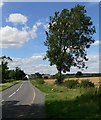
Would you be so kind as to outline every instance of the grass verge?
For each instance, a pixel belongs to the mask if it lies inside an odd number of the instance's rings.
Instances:
[[[40,84],[33,80],[32,79],[32,84],[33,84],[42,91],[46,93],[45,103],[46,111],[46,115],[48,119],[57,119],[61,118],[68,119],[66,118],[71,119],[71,118],[81,120],[95,120],[93,119],[100,120],[101,118],[101,102],[100,104],[101,98],[101,94],[98,93],[96,88],[85,88],[69,89],[61,85],[62,86],[56,85],[54,85]]]
[[[0,91],[2,91],[11,87],[16,84],[20,82],[21,81],[11,81],[13,82],[8,82],[0,84]]]

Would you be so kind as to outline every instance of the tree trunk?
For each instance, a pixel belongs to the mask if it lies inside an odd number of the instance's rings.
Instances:
[[[62,76],[61,69],[60,67],[59,74],[58,83],[62,83]]]

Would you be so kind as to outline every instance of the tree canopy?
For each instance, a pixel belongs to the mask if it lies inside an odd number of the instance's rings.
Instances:
[[[0,66],[0,76],[1,80],[0,78],[1,81],[0,82],[6,82],[7,78],[8,79],[20,80],[24,79],[25,75],[26,75],[23,70],[22,70],[18,67],[15,68],[15,70],[9,70],[8,63],[9,61],[13,61],[12,60],[11,58],[6,56],[2,56],[1,58],[0,56],[0,63],[1,61]]]
[[[9,70],[8,63],[9,61],[13,61],[12,60],[10,57],[3,56],[1,57],[0,58],[1,65],[0,66],[1,69],[0,70],[2,78],[2,82],[4,82],[6,78],[7,80],[8,76],[8,68]]]
[[[84,63],[88,60],[87,55],[87,50],[90,46],[93,42],[94,43],[93,35],[96,31],[95,30],[95,26],[93,26],[93,23],[90,16],[87,15],[87,11],[85,10],[85,6],[78,5],[76,6],[70,10],[66,9],[64,9],[60,12],[55,12],[55,13],[53,17],[51,15],[49,25],[49,29],[46,33],[47,38],[46,36],[45,46],[47,46],[46,57],[45,55],[44,59],[48,59],[50,61],[50,65],[56,65],[56,67],[60,75],[60,77],[59,81],[61,81],[61,72],[65,72],[70,71],[70,70],[72,66],[77,67],[80,69],[83,69],[88,67]]]

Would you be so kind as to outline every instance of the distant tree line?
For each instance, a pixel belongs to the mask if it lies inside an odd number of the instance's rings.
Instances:
[[[22,70],[18,67],[15,68],[15,70],[9,70],[8,63],[10,61],[11,61],[13,60],[9,57],[4,56],[0,57],[1,64],[0,65],[0,79],[1,77],[0,82],[4,82],[3,83],[7,81],[5,80],[12,79],[16,80],[20,80],[24,79],[25,75],[26,75],[23,70]]]
[[[65,78],[69,78],[80,77],[78,78],[83,77],[101,77],[101,73],[82,73],[81,71],[77,71],[77,73],[72,73],[66,74],[62,74],[63,79]],[[56,73],[56,74],[51,76],[51,78],[56,79],[58,78],[58,73]]]
[[[30,77],[30,79],[34,79],[38,78],[41,79],[39,78],[49,79],[50,78],[50,74],[42,74],[38,72],[34,73],[36,74],[31,74]]]

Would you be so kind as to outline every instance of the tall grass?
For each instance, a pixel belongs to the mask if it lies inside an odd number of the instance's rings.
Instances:
[[[40,84],[35,81],[31,81],[32,83],[42,91],[49,94],[46,94],[45,102],[46,114],[46,115],[48,119],[56,119],[62,118],[60,119],[65,118],[66,120],[71,118],[79,120],[95,120],[93,119],[100,120],[101,118],[101,108],[100,110],[101,105],[100,102],[101,98],[101,94],[99,93],[98,93],[97,89],[92,87],[93,88],[79,88],[69,89],[63,85],[54,85]]]
[[[11,87],[14,85],[19,83],[20,82],[22,81],[8,81],[8,82],[0,84],[0,91],[2,91]]]

